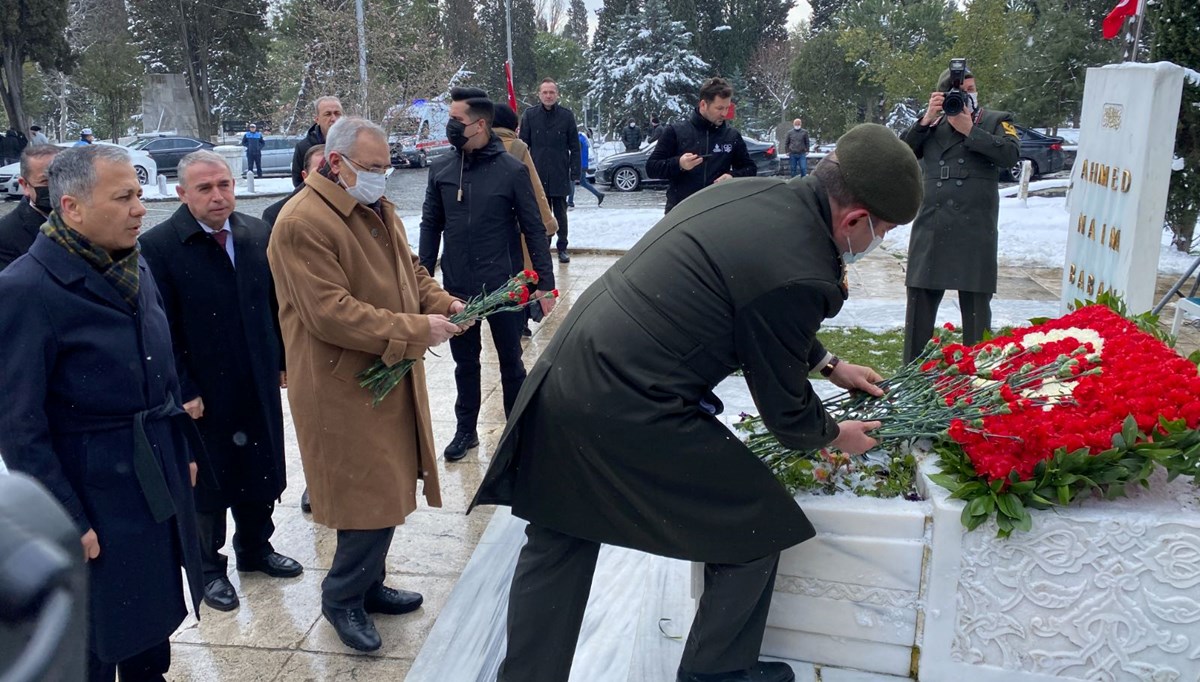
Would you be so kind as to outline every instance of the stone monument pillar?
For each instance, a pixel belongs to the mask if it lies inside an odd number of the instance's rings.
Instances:
[[[213,148],[214,152],[222,156],[228,164],[236,181],[243,178],[246,167],[245,148],[233,145],[221,145]]]
[[[1061,310],[1065,313],[1076,299],[1089,300],[1106,291],[1120,295],[1134,314],[1152,309],[1164,218],[1184,72],[1180,66],[1164,62],[1152,64],[1126,63],[1087,69],[1079,150],[1072,170],[1068,202],[1070,221],[1063,275]]]

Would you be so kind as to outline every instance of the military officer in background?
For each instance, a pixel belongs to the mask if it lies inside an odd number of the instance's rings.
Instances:
[[[950,70],[941,73],[937,90],[931,94],[926,112],[902,137],[920,161],[924,179],[924,201],[912,229],[908,253],[907,292],[904,356],[906,362],[918,356],[932,335],[937,311],[946,289],[958,290],[965,341],[968,345],[979,342],[991,323],[990,303],[997,286],[997,255],[998,185],[1000,172],[1016,163],[1019,157],[1019,140],[1010,112],[986,110],[979,106],[977,86],[972,73],[966,72],[961,90],[968,95],[969,103],[959,115],[947,116],[941,107],[950,83]]]

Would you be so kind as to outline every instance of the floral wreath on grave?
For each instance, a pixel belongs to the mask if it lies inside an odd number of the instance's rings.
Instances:
[[[969,531],[995,516],[1001,538],[1032,527],[1031,509],[1048,509],[1094,493],[1109,499],[1125,495],[1129,486],[1146,485],[1151,472],[1161,466],[1170,478],[1200,476],[1200,379],[1197,368],[1200,352],[1186,359],[1170,348],[1153,315],[1127,316],[1122,301],[1106,293],[1094,303],[1076,302],[1075,311],[1059,318],[1031,320],[1031,325],[969,347],[956,342],[956,330],[949,323],[931,340],[920,357],[880,384],[887,393],[881,398],[846,392],[825,400],[825,407],[836,420],[882,421],[882,427],[873,433],[883,447],[906,452],[915,440],[930,439],[941,470],[929,478],[966,503],[961,520]],[[747,417],[736,428],[749,434],[747,444],[789,488],[825,463],[848,463],[848,456],[823,451],[811,454],[788,450],[766,432],[757,417]],[[915,465],[897,454],[891,463],[901,476]]]

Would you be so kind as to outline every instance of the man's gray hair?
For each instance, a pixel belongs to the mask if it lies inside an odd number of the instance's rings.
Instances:
[[[326,137],[325,147],[326,155],[336,152],[344,156],[350,155],[360,135],[366,131],[377,136],[386,142],[387,136],[384,130],[376,124],[366,119],[358,117],[342,117],[331,126]]]
[[[54,145],[28,145],[21,154],[20,159],[20,177],[32,183],[30,163],[33,159],[39,159],[53,157],[64,151],[65,148]]]
[[[59,207],[63,196],[70,196],[86,201],[90,201],[93,189],[99,180],[95,165],[100,161],[126,164],[132,168],[132,163],[129,153],[125,148],[108,145],[94,144],[85,146],[67,148],[55,157],[47,171],[51,199],[53,207]]]
[[[335,96],[322,96],[315,101],[314,106],[314,113],[319,114],[322,103],[327,102],[337,102],[340,109],[342,105],[339,98]]]
[[[206,164],[222,166],[229,171],[231,176],[233,175],[232,170],[229,166],[227,160],[222,156],[210,150],[202,149],[190,153],[183,157],[179,162],[177,166],[177,174],[181,184],[185,184],[185,178],[188,168],[194,165],[201,164]]]

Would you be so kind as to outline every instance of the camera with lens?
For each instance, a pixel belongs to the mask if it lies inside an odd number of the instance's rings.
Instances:
[[[949,66],[949,83],[943,99],[942,108],[947,116],[954,116],[963,112],[969,101],[969,95],[961,89],[967,74],[967,61],[963,58],[950,59]]]

